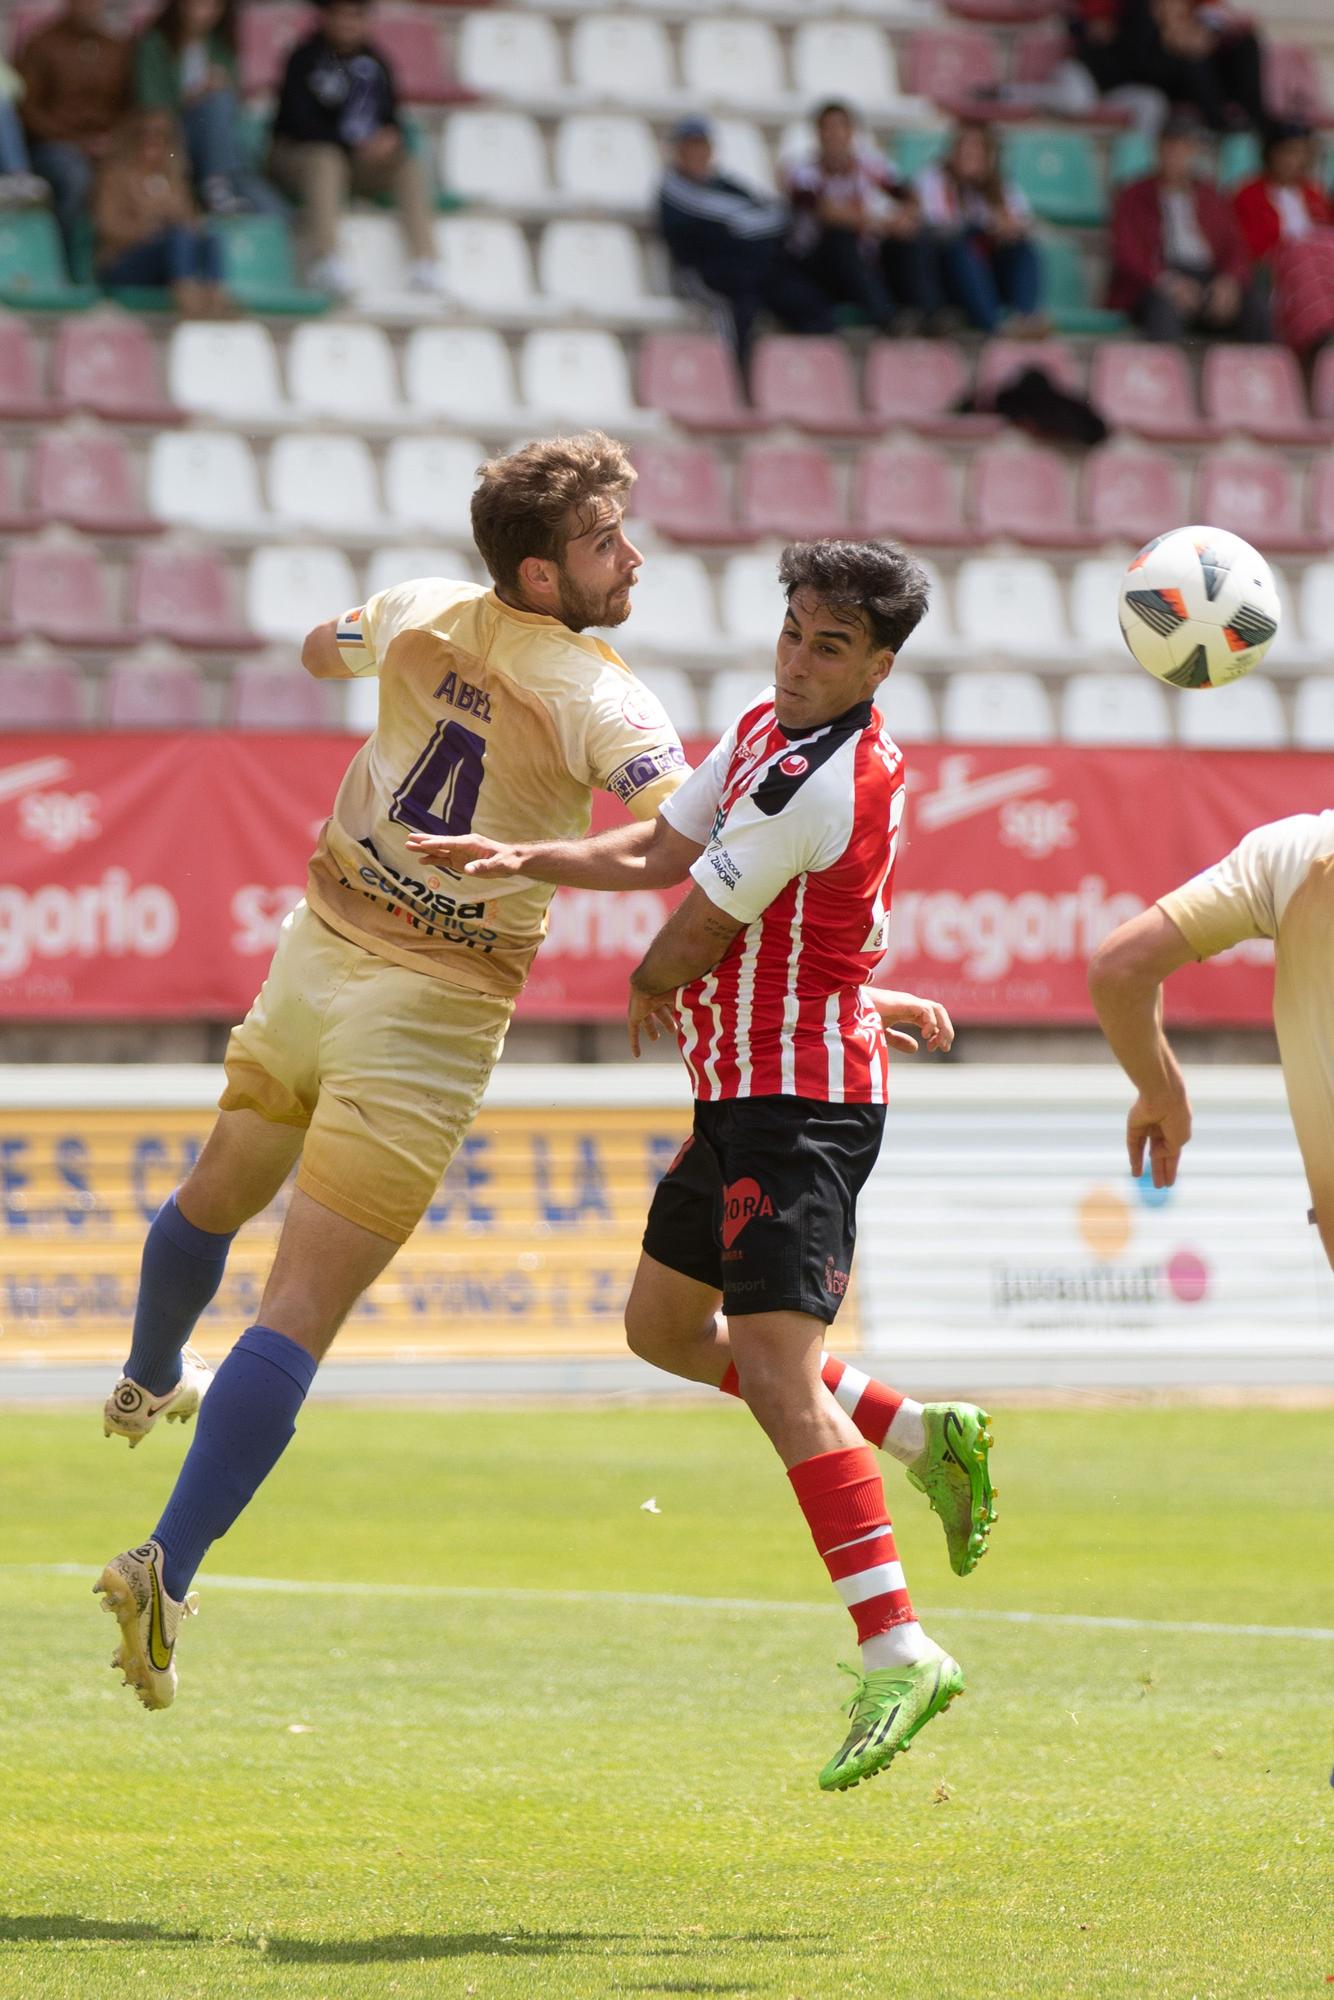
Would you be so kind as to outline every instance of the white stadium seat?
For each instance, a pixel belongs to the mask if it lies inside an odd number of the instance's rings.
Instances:
[[[454,215],[436,221],[436,235],[449,293],[466,307],[486,316],[502,315],[520,322],[542,317],[549,309],[536,292],[526,238],[517,223],[502,218],[476,215]]]
[[[553,148],[556,182],[566,198],[600,209],[626,209],[644,213],[652,207],[663,169],[662,157],[645,120],[626,114],[584,114],[564,117],[558,128]]]
[[[891,737],[900,744],[932,741],[938,733],[934,707],[927,683],[921,676],[895,666],[875,697]]]
[[[683,31],[681,53],[682,76],[687,94],[699,106],[726,104],[774,115],[790,102],[779,40],[772,26],[762,20],[716,17],[688,20]]]
[[[544,228],[538,255],[538,276],[543,295],[559,304],[563,315],[582,315],[646,326],[672,325],[679,321],[683,311],[677,299],[653,296],[647,290],[642,251],[638,239],[627,225],[616,221],[554,221]]]
[[[374,421],[402,418],[403,414],[392,347],[381,327],[330,320],[300,325],[293,333],[285,360],[290,401],[295,408],[348,422],[364,418]]]
[[[518,110],[458,109],[447,114],[441,139],[439,167],[441,186],[469,201],[488,205],[545,207],[551,202],[550,171],[542,138],[534,118]]]
[[[621,342],[609,332],[594,330],[553,330],[531,332],[523,343],[519,364],[520,387],[530,421],[594,424],[613,432],[619,428],[643,431],[660,427],[655,414],[636,409],[632,398],[626,357]]]
[[[771,193],[777,188],[774,167],[764,135],[758,126],[749,120],[733,117],[724,117],[713,120],[715,160],[718,171],[738,181],[749,188]]]
[[[1304,680],[1297,689],[1294,706],[1293,725],[1293,741],[1296,748],[1323,751],[1334,751],[1334,676],[1326,674]]]
[[[1126,564],[1115,559],[1094,557],[1080,560],[1074,567],[1070,584],[1071,627],[1077,652],[1088,658],[1105,657],[1123,662],[1130,657],[1120,633],[1117,614],[1118,596]]]
[[[946,662],[953,663],[962,649],[951,622],[948,593],[938,569],[930,561],[922,560],[922,566],[928,574],[930,589],[927,613],[907,641],[910,664]]]
[[[178,326],[171,336],[168,355],[168,394],[173,402],[187,410],[242,422],[275,423],[286,415],[274,342],[268,330],[256,321],[231,324],[190,323]]]
[[[569,38],[569,60],[572,83],[591,100],[660,106],[668,113],[685,107],[674,78],[670,43],[662,21],[617,13],[583,13],[574,21]]]
[[[879,118],[902,103],[891,43],[883,31],[871,23],[821,19],[804,22],[795,29],[791,58],[794,89],[807,103],[852,95],[863,117]]]
[[[721,596],[724,629],[731,640],[766,653],[772,658],[783,619],[784,597],[777,578],[778,545],[729,556],[723,572]]]
[[[246,622],[252,630],[276,639],[302,640],[315,624],[338,617],[361,602],[352,568],[342,553],[326,546],[273,545],[259,549],[250,557],[246,588]]]
[[[630,618],[620,630],[624,649],[613,634],[613,641],[631,660],[642,646],[675,658],[684,655],[717,656],[727,649],[719,624],[707,568],[700,557],[687,553],[657,552],[641,570],[632,595]]]
[[[285,434],[275,440],[270,456],[267,482],[271,510],[283,525],[357,535],[375,533],[383,519],[371,451],[361,438],[346,436]]]
[[[1308,565],[1303,576],[1300,594],[1300,622],[1313,660],[1328,669],[1334,670],[1334,562],[1319,561]],[[1289,619],[1293,603],[1293,594],[1280,590],[1280,597],[1284,607],[1284,619]]]
[[[679,667],[633,664],[634,675],[662,704],[679,735],[694,735],[700,731],[700,703],[698,693],[689,675]],[[618,635],[612,632],[611,639],[614,644]]]
[[[475,580],[475,564],[473,559],[460,548],[441,546],[423,546],[411,543],[393,543],[375,549],[367,560],[365,594],[367,599],[382,591],[409,580],[432,576],[464,581]]]
[[[407,400],[414,410],[447,418],[454,423],[510,430],[523,424],[508,348],[498,333],[483,327],[422,328],[409,335],[403,369]]]
[[[707,684],[704,705],[704,721],[706,734],[715,739],[719,738],[749,705],[762,697],[772,685],[772,678],[762,667],[729,669],[711,676]]]
[[[1278,690],[1260,672],[1216,688],[1185,691],[1177,707],[1180,742],[1193,747],[1242,748],[1275,748],[1287,746],[1287,732]]]
[[[160,520],[217,533],[237,532],[251,536],[267,526],[255,458],[247,440],[237,433],[185,429],[161,431],[154,436],[148,455],[146,494],[149,511]]]
[[[1050,703],[1040,680],[1033,673],[1014,671],[966,671],[950,676],[943,701],[941,733],[946,740],[997,743],[1046,742],[1055,735]]]
[[[464,437],[417,436],[394,439],[385,455],[384,479],[386,507],[391,519],[405,527],[450,536],[470,534],[470,503],[478,466],[487,455],[475,439]]]
[[[954,609],[959,632],[968,650],[1054,659],[1068,657],[1070,648],[1056,576],[1046,562],[1034,557],[968,558],[959,566],[954,589]]]
[[[548,104],[563,94],[560,40],[553,23],[534,14],[481,8],[465,12],[459,25],[456,49],[456,72],[461,83],[481,96]]]
[[[1073,674],[1064,682],[1061,693],[1060,732],[1064,740],[1077,744],[1161,745],[1172,741],[1172,725],[1166,690],[1148,674],[1091,672]]]
[[[338,254],[351,276],[353,297],[363,310],[390,317],[420,316],[428,302],[421,292],[414,292],[409,285],[409,254],[397,216],[378,212],[358,212],[341,216],[338,231]]]

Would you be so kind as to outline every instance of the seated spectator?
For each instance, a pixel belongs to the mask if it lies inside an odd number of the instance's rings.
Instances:
[[[420,163],[407,149],[399,121],[397,87],[388,63],[368,39],[370,0],[319,0],[322,19],[318,29],[294,48],[288,60],[274,122],[270,164],[274,180],[306,207],[312,253],[311,282],[341,295],[353,289],[353,277],[336,252],[339,216],[349,193],[365,195],[393,194],[412,256],[411,281],[415,288],[436,293],[445,289],[436,256],[430,196]]]
[[[50,200],[50,184],[33,172],[25,135],[16,106],[23,90],[22,80],[16,71],[0,59],[0,210],[40,205]]]
[[[816,113],[817,149],[811,158],[789,169],[784,180],[794,216],[789,246],[800,269],[832,302],[852,305],[883,331],[938,310],[941,298],[916,196],[895,169],[876,151],[859,143],[854,115],[845,104],[830,101]]]
[[[169,111],[183,129],[194,183],[205,208],[216,215],[249,211],[285,213],[286,205],[274,189],[246,167],[241,143],[237,89],[236,0],[168,0],[137,44],[134,55],[134,86],[140,107]]]
[[[1016,337],[1047,332],[1049,323],[1040,310],[1041,268],[1030,234],[1031,211],[1023,192],[1003,178],[998,138],[990,126],[966,122],[958,127],[945,154],[922,171],[917,184],[923,216],[937,245],[945,292],[972,325],[989,334],[1003,327]]]
[[[1264,140],[1261,175],[1235,191],[1233,206],[1248,252],[1269,284],[1275,336],[1303,353],[1334,336],[1334,202],[1319,182],[1314,140],[1309,127],[1291,121],[1271,127]]]
[[[67,0],[63,12],[54,22],[27,37],[16,62],[24,88],[20,110],[34,169],[51,185],[57,217],[68,249],[89,204],[97,164],[108,153],[113,135],[130,107],[131,52],[128,42],[108,34],[103,25],[103,0]]]
[[[1265,116],[1262,89],[1262,57],[1258,37],[1249,22],[1219,0],[1151,0],[1152,25],[1157,45],[1150,79],[1174,105],[1192,107],[1212,130],[1262,126]]]
[[[1024,93],[1029,102],[1062,115],[1075,116],[1101,99],[1129,113],[1136,128],[1155,137],[1169,113],[1169,102],[1153,81],[1161,72],[1161,47],[1148,0],[1066,0],[1064,12],[1069,39],[1069,58],[1058,65],[1048,86],[1032,85]]]
[[[1265,313],[1250,279],[1249,257],[1231,206],[1214,185],[1195,174],[1200,131],[1194,119],[1178,112],[1169,120],[1159,138],[1157,172],[1120,189],[1114,206],[1111,235],[1112,269],[1108,303],[1132,315],[1150,339],[1176,340],[1193,331],[1254,341],[1265,337]]]
[[[744,375],[760,314],[768,309],[787,330],[804,334],[834,331],[834,313],[823,293],[795,268],[785,246],[790,216],[785,201],[753,191],[715,168],[712,129],[704,119],[686,118],[673,131],[671,160],[659,188],[659,222],[681,290],[700,298],[721,322],[721,332],[734,346]]]
[[[219,317],[231,312],[230,303],[223,288],[221,246],[210,230],[199,223],[185,169],[183,144],[169,113],[145,110],[131,116],[98,174],[93,199],[96,277],[103,286],[169,287],[179,312],[185,317]]]

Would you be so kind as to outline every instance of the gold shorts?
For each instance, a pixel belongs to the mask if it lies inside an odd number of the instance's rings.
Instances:
[[[321,1204],[395,1243],[406,1240],[422,1216],[479,1107],[513,1013],[513,1000],[472,993],[379,957],[325,925],[302,901],[285,922],[268,976],[248,1016],[229,1036],[221,1109],[251,1109],[276,1122],[307,1129],[296,1183]]]

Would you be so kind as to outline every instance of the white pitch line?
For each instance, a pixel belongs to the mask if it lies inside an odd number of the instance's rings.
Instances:
[[[247,1592],[300,1595],[492,1600],[517,1602],[624,1605],[720,1612],[827,1616],[835,1604],[664,1593],[389,1582],[287,1579],[203,1573],[199,1579],[203,1586]],[[955,1606],[923,1609],[922,1618],[961,1617],[985,1622],[1220,1636],[1334,1641],[1334,1628],[1145,1619],[1125,1616],[1072,1614]],[[0,1575],[34,1574],[93,1578],[101,1572],[91,1566],[67,1563],[28,1564],[0,1563]]]

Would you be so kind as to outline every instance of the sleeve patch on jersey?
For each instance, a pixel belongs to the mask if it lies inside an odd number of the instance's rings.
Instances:
[[[685,753],[679,744],[670,744],[643,751],[627,761],[610,776],[605,787],[623,803],[627,803],[662,777],[685,767]]]
[[[360,624],[364,614],[364,607],[359,607],[345,613],[338,622],[336,629],[336,640],[339,645],[351,644],[365,646],[366,640]]]
[[[621,707],[622,716],[633,728],[644,730],[660,729],[669,725],[665,709],[650,691],[637,685],[625,694]]]

